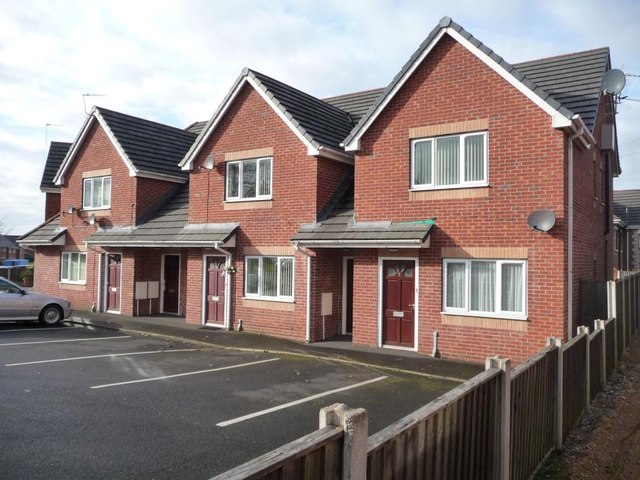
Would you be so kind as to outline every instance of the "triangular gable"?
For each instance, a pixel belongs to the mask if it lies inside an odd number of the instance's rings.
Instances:
[[[220,105],[180,164],[183,170],[190,170],[194,160],[208,139],[213,133],[244,86],[248,84],[254,89],[305,146],[309,156],[321,156],[353,164],[353,158],[340,149],[340,140],[331,141],[326,134],[327,130],[320,127],[314,130],[311,125],[303,125],[302,115],[297,119],[292,105],[297,105],[302,109],[306,108],[313,113],[310,117],[316,120],[328,117],[335,121],[324,122],[333,128],[337,125],[346,133],[352,128],[351,119],[347,113],[323,101],[245,67]]]
[[[93,107],[92,111],[86,119],[78,135],[69,149],[53,181],[57,185],[63,185],[64,177],[87,137],[93,125],[97,122],[102,128],[129,171],[129,176],[142,177],[181,183],[185,183],[187,179],[177,167],[177,158],[181,157],[187,148],[185,141],[190,146],[195,138],[195,134],[175,128],[104,109]],[[113,121],[115,117],[124,119],[133,120],[145,125],[151,125],[158,129],[170,130],[170,132],[183,132],[188,139],[181,139],[182,146],[177,147],[179,152],[176,156],[175,172],[164,170],[156,171],[147,167],[139,158],[137,165],[129,155],[108,121],[107,116]],[[131,131],[140,134],[139,129],[132,125],[128,128],[126,123],[124,129],[120,124],[120,130],[127,132]],[[161,140],[164,135],[154,130],[156,136]],[[161,161],[150,162],[156,165],[160,165]],[[126,134],[121,132],[124,142]],[[167,148],[159,148],[163,153]]]
[[[568,128],[573,131],[582,133],[586,138],[583,143],[595,143],[595,140],[578,115],[566,108],[541,88],[527,78],[519,71],[457,24],[450,17],[443,17],[439,23],[422,43],[364,116],[360,120],[343,143],[346,151],[359,151],[361,138],[406,82],[438,43],[444,35],[448,35],[460,44],[543,110],[551,117],[553,128]]]
[[[80,150],[92,127],[97,122],[103,129],[107,136],[129,170],[129,175],[134,177],[136,172],[132,162],[131,162],[115,137],[115,136],[100,113],[99,108],[94,106],[91,112],[86,119],[78,135],[72,144],[59,169],[53,181],[57,185],[63,185],[65,180],[64,176],[72,164],[77,154]]]

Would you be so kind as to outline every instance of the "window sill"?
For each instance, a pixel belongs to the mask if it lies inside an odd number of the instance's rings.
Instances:
[[[107,211],[111,209],[111,207],[109,206],[107,207],[83,207],[81,211],[84,212]]]
[[[266,200],[226,200],[224,203],[224,210],[238,210],[259,209],[272,208],[272,199]]]
[[[288,311],[290,312],[295,310],[295,302],[292,300],[270,300],[257,298],[243,297],[242,302],[243,307],[271,310]]]
[[[81,283],[63,282],[59,282],[59,288],[62,290],[66,290],[85,291],[86,289],[86,283]]]
[[[489,196],[489,185],[482,186],[472,186],[442,188],[420,189],[413,188],[409,190],[409,198],[411,201],[432,200],[447,200],[473,198],[485,198]]]
[[[479,316],[471,315],[456,314],[441,312],[441,321],[445,325],[473,328],[479,328],[499,330],[507,330],[523,332],[527,332],[529,323],[525,318],[520,319],[496,317]]]
[[[488,318],[500,320],[528,321],[527,316],[522,314],[505,314],[485,312],[469,312],[445,311],[441,311],[441,315],[458,316],[464,317],[483,318]]]

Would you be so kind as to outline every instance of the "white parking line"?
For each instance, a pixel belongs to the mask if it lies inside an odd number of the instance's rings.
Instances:
[[[34,327],[30,328],[14,329],[4,330],[0,330],[0,333],[17,332],[31,331],[36,332],[50,330],[59,330],[61,331],[70,327],[61,327],[41,328]]]
[[[118,339],[131,338],[130,336],[115,336],[113,337],[92,338],[86,339],[75,339],[57,340],[43,341],[27,342],[5,343],[0,343],[0,346],[8,346],[31,345],[39,344],[58,343],[76,342],[91,341],[110,340],[114,339]]]
[[[136,380],[115,383],[93,386],[89,387],[92,389],[98,389],[140,383],[175,378],[193,375],[216,372],[226,370],[261,364],[278,360],[280,358],[273,358],[259,361],[242,364],[197,371],[183,373],[158,377],[147,378]]]
[[[294,401],[281,405],[250,414],[226,421],[218,423],[217,426],[224,427],[270,413],[308,402],[320,398],[333,394],[353,389],[383,380],[387,379],[387,376],[382,376],[376,378],[348,386],[316,394],[312,396]]]
[[[70,357],[55,359],[37,361],[23,362],[19,363],[5,364],[6,367],[22,366],[27,365],[41,364],[50,363],[70,361],[90,359],[115,357],[126,356],[143,355],[161,353],[186,352],[191,352],[201,350],[193,347],[193,349],[179,349],[161,350],[138,352],[134,352],[114,354],[108,354],[77,357]]]

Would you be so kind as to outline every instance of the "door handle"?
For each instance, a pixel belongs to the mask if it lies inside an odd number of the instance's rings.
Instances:
[[[414,304],[410,304],[409,307],[411,307],[413,310],[415,306],[415,302]]]

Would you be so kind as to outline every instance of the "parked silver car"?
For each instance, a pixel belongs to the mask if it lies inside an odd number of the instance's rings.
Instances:
[[[71,305],[69,301],[64,299],[49,295],[32,292],[24,289],[18,285],[0,276],[0,321],[33,320],[39,320],[42,324],[50,326],[58,323],[63,319],[69,318],[71,314]]]

